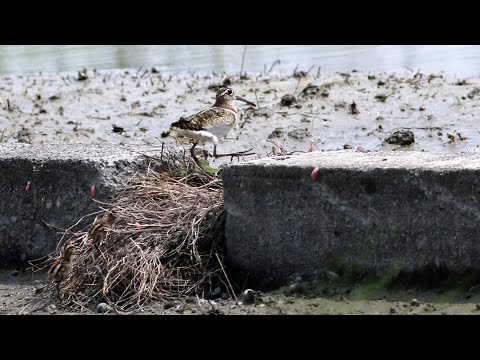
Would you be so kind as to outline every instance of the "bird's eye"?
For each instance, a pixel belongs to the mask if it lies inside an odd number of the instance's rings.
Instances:
[[[227,90],[228,95],[233,95],[233,91],[230,89]]]

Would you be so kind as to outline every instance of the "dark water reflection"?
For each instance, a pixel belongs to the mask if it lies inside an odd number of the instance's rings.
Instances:
[[[444,71],[448,74],[463,77],[480,75],[480,46],[476,45],[248,45],[245,52],[244,71],[251,72],[260,72],[270,68],[276,60],[280,60],[280,64],[274,67],[275,72],[291,72],[298,65],[298,69],[305,71],[313,67],[311,71],[317,72],[320,65],[322,73],[356,70],[371,72],[384,71],[403,71],[407,68],[427,73]],[[241,69],[244,50],[244,45],[60,45],[1,45],[0,50],[0,73],[5,74],[14,73],[76,71],[84,67],[97,69],[155,67],[160,71],[165,72],[191,71],[196,72],[222,71],[237,72]]]

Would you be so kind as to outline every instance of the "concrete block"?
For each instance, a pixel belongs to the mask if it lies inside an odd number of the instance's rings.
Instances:
[[[295,274],[314,274],[328,270],[341,271],[384,273],[394,268],[409,271],[417,271],[429,266],[440,267],[456,273],[480,266],[480,156],[476,154],[448,154],[416,152],[368,152],[344,151],[318,152],[263,159],[228,165],[224,171],[225,207],[227,213],[226,236],[228,257],[231,264],[261,278],[282,282]],[[311,174],[315,167],[320,168],[316,181],[312,181]]]
[[[138,170],[147,167],[149,160],[139,153],[159,155],[158,148],[133,146],[120,146],[81,144],[57,144],[38,146],[23,144],[0,144],[0,268],[25,265],[29,260],[44,256],[55,249],[61,236],[48,224],[58,228],[65,229],[76,223],[81,217],[100,210],[98,201],[108,203],[117,190]],[[79,224],[79,228],[94,219],[90,217]],[[90,191],[93,184],[97,190],[94,197]]]

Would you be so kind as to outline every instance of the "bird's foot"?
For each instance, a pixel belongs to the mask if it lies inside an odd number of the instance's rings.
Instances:
[[[218,154],[214,153],[214,157],[218,158],[219,157],[223,157],[230,156],[232,162],[234,157],[237,157],[238,162],[241,156],[243,156],[255,155],[255,153],[249,153],[255,148],[253,148],[243,151],[234,153],[222,154]]]
[[[207,151],[209,150],[203,149],[202,148],[202,153],[205,160],[207,160],[210,155],[211,157],[211,154]]]

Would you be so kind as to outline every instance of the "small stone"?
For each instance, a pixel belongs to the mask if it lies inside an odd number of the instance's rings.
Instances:
[[[175,305],[175,303],[171,302],[166,302],[166,304],[165,302],[163,306],[164,308],[165,309],[169,309],[174,307]]]
[[[111,308],[112,307],[105,303],[99,303],[96,308],[96,312],[99,313],[105,313],[111,309]]]
[[[280,138],[284,133],[284,129],[282,127],[278,127],[277,129],[276,127],[268,137],[268,139],[276,138]]]
[[[343,147],[343,149],[352,149],[352,146],[348,144],[345,144]]]
[[[411,144],[414,143],[414,134],[411,130],[401,129],[396,131],[388,137],[385,140],[386,143],[403,146],[406,146]]]
[[[242,300],[243,304],[252,304],[255,300],[255,298],[254,293],[252,289],[248,289],[244,291],[242,295]]]
[[[19,275],[19,271],[17,270],[13,270],[15,271],[12,271],[11,275],[14,276],[18,276]]]
[[[395,314],[398,312],[394,309],[396,308],[390,308],[389,313],[390,314]]]
[[[413,306],[419,306],[421,304],[418,300],[414,298],[414,299],[411,300],[410,305]]]
[[[281,99],[281,105],[284,106],[288,106],[292,105],[292,104],[297,102],[297,100],[294,95],[286,94]]]
[[[357,146],[357,151],[360,152],[365,153],[368,151],[363,147],[359,146],[358,148]]]
[[[311,136],[311,135],[308,129],[306,128],[302,129],[296,129],[291,131],[287,134],[289,137],[299,141],[303,140],[306,138]]]

